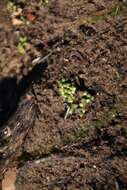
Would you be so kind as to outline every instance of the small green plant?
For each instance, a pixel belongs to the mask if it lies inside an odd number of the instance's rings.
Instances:
[[[78,91],[74,83],[68,81],[64,79],[58,82],[60,95],[61,95],[63,99],[66,104],[67,110],[65,116],[65,120],[68,116],[69,115],[73,114],[77,114],[81,117],[85,114],[86,110],[86,105],[95,99],[94,98],[94,97],[86,91]]]
[[[69,103],[73,103],[75,98],[75,96],[76,88],[74,84],[70,82],[68,82],[64,79],[58,82],[59,84],[59,90],[61,95],[64,99],[65,101]]]
[[[6,5],[8,10],[12,11],[16,11],[17,8],[15,4],[12,0],[7,0],[7,1]]]
[[[43,4],[48,4],[49,2],[49,0],[40,0],[40,3]]]
[[[29,23],[28,19],[24,16],[23,17],[21,14],[20,19],[24,25],[29,25]]]
[[[116,5],[108,11],[100,15],[93,15],[89,17],[86,17],[88,18],[82,20],[83,23],[89,23],[87,24],[91,23],[89,24],[94,23],[95,23],[99,21],[107,20],[109,18],[118,16],[123,15],[127,15],[127,10],[125,6],[123,5],[117,4],[119,5]]]
[[[26,36],[22,37],[20,37],[19,42],[17,46],[18,50],[21,54],[24,54],[26,50],[26,47],[28,43],[28,40]]]

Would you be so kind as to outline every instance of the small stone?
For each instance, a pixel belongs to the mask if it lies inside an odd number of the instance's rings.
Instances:
[[[93,168],[96,169],[97,168],[96,165],[93,165]]]

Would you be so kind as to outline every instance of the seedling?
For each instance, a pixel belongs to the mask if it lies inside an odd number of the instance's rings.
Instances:
[[[87,104],[92,103],[90,102],[94,100],[94,98],[91,94],[86,91],[78,91],[78,89],[77,89],[75,84],[64,79],[58,82],[59,88],[59,90],[60,94],[64,101],[66,105],[66,113],[64,118],[66,119],[69,116],[67,115],[78,114],[81,118],[86,112],[86,108]]]
[[[15,4],[12,0],[7,0],[7,4],[5,5],[7,5],[7,9],[11,11],[16,11],[17,8]]]
[[[109,18],[118,16],[123,15],[127,15],[127,10],[125,6],[119,4],[117,5],[116,5],[111,9],[109,11],[104,13],[100,15],[94,15],[90,17],[86,17],[88,18],[82,20],[83,23],[86,24],[90,24],[95,23],[99,21],[107,20]]]
[[[24,25],[28,25],[29,23],[28,19],[24,16],[20,16],[20,19]]]
[[[43,4],[48,4],[49,0],[41,0],[40,2]]]
[[[42,1],[46,4],[48,4],[49,0],[44,0]]]
[[[18,50],[21,54],[24,54],[25,53],[28,42],[28,40],[26,36],[22,37],[21,36],[19,42],[17,46]]]

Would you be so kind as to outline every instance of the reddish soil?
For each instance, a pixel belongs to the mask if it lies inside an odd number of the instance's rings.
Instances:
[[[0,86],[1,95],[0,100],[1,125],[13,115],[14,115],[21,98],[27,93],[31,93],[34,98],[37,109],[35,123],[27,135],[22,145],[22,152],[18,160],[17,171],[15,185],[16,190],[79,190],[127,190],[127,88],[127,16],[126,7],[122,1],[110,0],[111,1],[100,0],[81,0],[77,1],[71,0],[49,0],[47,4],[40,1],[30,0],[28,3],[23,0],[15,0],[15,5],[22,10],[21,15],[30,22],[28,24],[14,25],[12,16],[14,11],[8,10],[6,2],[0,2],[1,12],[0,37],[1,45],[0,54],[1,58],[0,65],[0,75],[1,79]],[[95,99],[87,105],[85,114],[81,117],[78,113],[71,114],[65,117],[67,112],[65,103],[59,91],[59,83],[63,78],[76,86],[76,94],[78,97],[81,92],[86,91]],[[21,36],[27,36],[28,43],[24,53],[22,54],[17,47]]]

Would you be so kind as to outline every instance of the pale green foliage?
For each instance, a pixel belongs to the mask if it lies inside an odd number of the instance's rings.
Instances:
[[[11,0],[7,0],[6,5],[8,10],[12,11],[16,11],[16,7],[15,3]]]
[[[59,90],[60,94],[62,97],[64,101],[67,105],[67,111],[65,116],[65,120],[69,114],[79,114],[80,118],[81,117],[85,114],[86,110],[86,105],[95,99],[94,98],[94,97],[86,91],[77,91],[77,89],[74,83],[70,82],[69,83],[68,81],[64,79],[58,82],[59,86]]]
[[[41,3],[44,4],[48,4],[49,2],[49,0],[41,0]]]
[[[26,36],[22,37],[21,36],[19,42],[17,46],[18,50],[21,54],[24,54],[26,50],[26,47],[28,43],[28,40]]]

